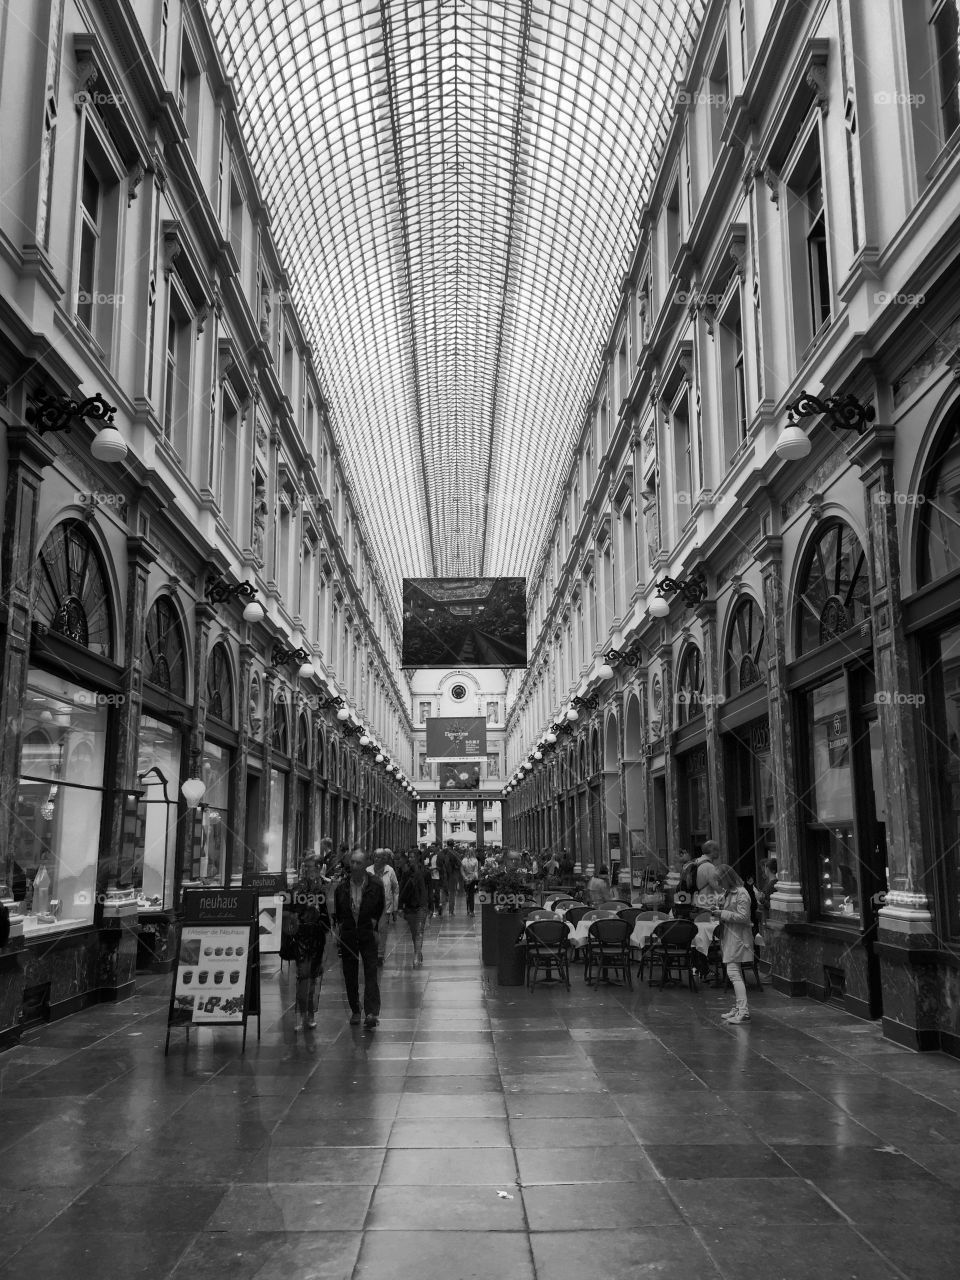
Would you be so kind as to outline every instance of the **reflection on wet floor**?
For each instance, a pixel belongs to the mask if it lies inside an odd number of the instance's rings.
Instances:
[[[752,1022],[729,1028],[719,1020],[730,998],[716,989],[587,987],[575,967],[572,987],[502,988],[479,961],[479,917],[429,921],[424,968],[413,970],[410,948],[399,936],[382,972],[383,1018],[376,1032],[350,1027],[338,967],[329,954],[316,1032],[294,1032],[294,978],[268,957],[264,975],[262,1039],[252,1022],[245,1055],[233,1028],[173,1034],[169,1058],[162,1056],[171,977],[142,980],[134,1000],[98,1007],[34,1032],[0,1058],[0,1200],[7,1212],[2,1277],[221,1280],[415,1280],[724,1277],[941,1279],[955,1268],[960,1199],[960,1064],[942,1055],[918,1056],[882,1040],[879,1029],[831,1008],[765,991],[752,997]]]

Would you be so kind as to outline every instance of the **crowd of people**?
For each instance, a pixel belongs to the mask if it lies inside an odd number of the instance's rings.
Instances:
[[[317,1000],[328,936],[335,934],[352,1025],[378,1026],[380,1010],[379,970],[383,965],[392,927],[401,916],[411,936],[414,968],[423,966],[423,942],[427,920],[455,915],[462,888],[468,917],[475,915],[475,896],[482,872],[501,869],[517,873],[532,888],[550,889],[562,883],[586,904],[595,905],[610,898],[617,877],[601,864],[588,881],[576,875],[573,856],[566,850],[537,853],[454,845],[454,841],[396,852],[377,847],[370,860],[361,847],[343,844],[335,854],[332,841],[323,839],[317,852],[305,858],[282,919],[281,958],[295,962],[297,1015],[304,1030],[316,1027]],[[722,926],[722,958],[734,989],[735,1005],[724,1017],[739,1023],[750,1017],[741,967],[754,959],[757,936],[777,883],[777,861],[770,857],[762,861],[759,884],[752,874],[743,879],[733,867],[722,861],[719,843],[706,840],[698,857],[685,860],[672,906],[675,918],[708,909]]]

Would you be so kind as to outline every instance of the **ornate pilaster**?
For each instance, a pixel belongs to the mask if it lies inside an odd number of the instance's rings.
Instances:
[[[906,696],[917,688],[903,625],[900,585],[900,555],[893,473],[894,428],[872,425],[850,450],[852,459],[861,469],[869,545],[876,696],[882,740],[882,774],[885,797],[887,859],[889,882],[886,903],[878,915],[879,929],[896,935],[899,941],[908,933],[914,946],[924,936],[934,945],[934,926],[924,885],[930,870],[922,838],[919,763],[922,758],[917,700]]]
[[[132,855],[132,849],[125,849],[123,836],[124,792],[137,788],[137,758],[141,710],[147,585],[150,567],[157,558],[158,548],[141,535],[128,535],[127,540],[127,576],[124,623],[124,649],[125,659],[121,681],[121,700],[114,719],[114,749],[112,763],[111,790],[105,802],[110,806],[107,821],[110,838],[98,869],[98,887],[115,877],[118,885],[129,884],[133,867],[124,862],[125,853]]]
[[[711,819],[711,836],[725,846],[728,831],[725,772],[722,745],[716,709],[721,705],[723,693],[718,651],[715,602],[709,601],[698,606],[695,612],[702,625],[704,674],[704,708]]]
[[[0,662],[2,666],[2,687],[0,693],[0,831],[5,849],[16,848],[16,799],[19,785],[22,733],[21,711],[26,697],[33,605],[31,589],[38,548],[38,514],[43,467],[53,462],[56,455],[37,433],[24,425],[5,426],[8,462],[2,545],[0,549]]]
[[[669,643],[663,643],[657,652],[661,665],[662,699],[662,734],[664,743],[666,816],[667,858],[668,866],[679,865],[680,851],[679,796],[676,759],[670,745],[674,726],[674,668],[672,648]]]
[[[766,534],[755,547],[755,554],[761,569],[765,628],[767,639],[768,665],[767,678],[771,757],[776,813],[775,822],[779,883],[771,903],[773,921],[803,916],[804,905],[801,885],[797,814],[798,798],[795,791],[797,773],[789,698],[786,688],[786,629],[787,605],[784,588],[781,537]]]

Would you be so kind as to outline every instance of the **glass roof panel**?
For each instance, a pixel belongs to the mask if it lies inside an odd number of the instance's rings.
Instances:
[[[593,385],[656,160],[666,135],[673,84],[682,73],[706,0],[244,0],[206,0],[213,28],[240,95],[242,122],[297,304],[317,356],[333,422],[365,527],[396,609],[402,576],[530,575]]]

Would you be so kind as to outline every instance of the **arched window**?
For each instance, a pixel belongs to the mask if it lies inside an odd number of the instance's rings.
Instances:
[[[701,652],[697,646],[690,644],[685,651],[679,668],[675,701],[676,705],[676,724],[678,728],[703,713],[704,670]]]
[[[211,649],[207,665],[206,688],[208,714],[229,725],[234,724],[234,697],[232,676],[226,646],[221,642],[217,642]]]
[[[114,655],[112,609],[104,566],[92,536],[84,523],[77,520],[66,520],[52,530],[38,553],[34,606],[34,616],[52,631],[86,647],[102,657],[112,659]]]
[[[185,640],[175,606],[168,596],[159,596],[150,609],[147,617],[145,631],[144,677],[152,683],[182,698],[186,697]]]
[[[284,696],[281,692],[275,699],[271,739],[271,748],[274,753],[285,756],[289,755],[290,741],[290,728],[287,704]]]
[[[315,765],[317,775],[322,778],[326,778],[326,745],[322,725],[318,723],[317,728],[316,742]]]
[[[724,675],[726,696],[733,697],[753,686],[765,682],[767,665],[764,616],[761,608],[752,598],[746,597],[737,605],[732,618],[724,656]]]
[[[849,526],[841,520],[833,520],[818,529],[806,554],[798,584],[797,650],[799,655],[830,642],[865,622],[870,616],[870,588],[865,556],[859,541]]]
[[[960,414],[926,470],[922,482],[924,500],[920,514],[918,584],[924,586],[939,580],[960,569]]]

